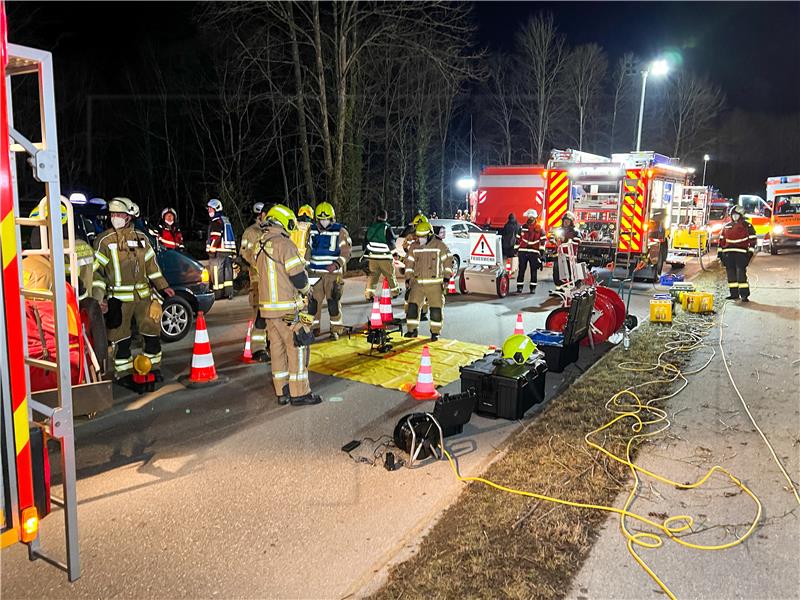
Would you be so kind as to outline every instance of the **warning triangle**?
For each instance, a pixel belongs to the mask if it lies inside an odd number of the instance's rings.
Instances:
[[[479,238],[471,252],[471,256],[485,257],[492,258],[496,257],[494,253],[484,234],[481,234]]]

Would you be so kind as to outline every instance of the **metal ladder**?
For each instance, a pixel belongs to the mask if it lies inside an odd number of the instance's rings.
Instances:
[[[64,515],[66,550],[65,563],[43,553],[39,536],[29,543],[29,560],[41,559],[67,572],[70,582],[80,578],[80,566],[77,513],[75,443],[72,403],[72,390],[64,255],[70,258],[72,283],[77,291],[77,273],[74,246],[74,233],[71,227],[66,248],[62,233],[59,171],[52,55],[48,52],[13,44],[8,44],[9,60],[6,72],[6,88],[9,131],[12,142],[11,174],[17,257],[22,258],[20,227],[39,227],[42,234],[42,250],[32,252],[50,257],[52,290],[30,290],[20,286],[23,320],[22,324],[24,361],[27,367],[37,367],[57,373],[57,402],[54,408],[32,399],[30,389],[30,374],[26,368],[26,391],[29,410],[29,421],[45,428],[51,438],[59,440],[60,450],[63,498],[51,497],[51,502],[62,508]],[[32,143],[14,128],[12,93],[12,77],[31,74],[38,78],[40,107],[41,143]],[[53,302],[56,349],[54,360],[35,359],[28,355],[24,300]],[[34,178],[45,186],[47,202],[47,214],[33,219],[19,217],[18,179],[14,151],[27,154]]]

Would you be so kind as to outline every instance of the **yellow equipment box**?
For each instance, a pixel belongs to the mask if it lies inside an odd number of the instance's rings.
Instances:
[[[705,249],[708,241],[708,232],[703,229],[696,229],[692,230],[682,227],[674,231],[673,235],[672,244],[673,248],[680,249]]]
[[[687,312],[694,313],[702,313],[713,312],[714,304],[714,297],[713,293],[705,292],[688,292],[681,295],[682,308]]]
[[[672,304],[671,300],[659,299],[650,299],[650,322],[665,323],[671,323],[673,319]]]

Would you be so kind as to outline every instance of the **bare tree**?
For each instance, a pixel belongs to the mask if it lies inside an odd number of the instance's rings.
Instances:
[[[517,37],[520,92],[518,99],[520,120],[530,134],[532,159],[541,163],[544,157],[545,146],[551,132],[553,118],[558,108],[555,99],[568,54],[563,36],[557,32],[552,13],[544,14],[540,13],[530,18]]]
[[[599,45],[593,43],[579,46],[572,51],[567,62],[566,75],[566,81],[568,88],[568,93],[572,96],[575,110],[577,133],[576,137],[579,151],[583,150],[584,138],[588,120],[592,117],[593,111],[596,107],[602,83],[606,73],[608,61],[604,51]]]
[[[486,115],[498,129],[503,143],[501,153],[504,164],[510,165],[512,158],[512,125],[514,118],[513,92],[511,82],[514,78],[511,77],[512,67],[510,59],[502,54],[497,54],[490,58],[488,78],[487,82],[491,99],[491,109]]]
[[[636,59],[633,53],[628,52],[619,58],[616,64],[612,77],[612,83],[613,87],[611,109],[611,117],[609,139],[609,154],[613,153],[615,149],[617,126],[620,115],[624,108],[630,105],[630,102],[634,88]]]
[[[706,79],[685,71],[680,71],[669,84],[666,93],[666,115],[671,131],[673,157],[678,157],[683,153],[687,155],[694,153],[701,138],[705,136],[704,143],[709,144],[712,126],[724,105],[724,97],[720,88]]]

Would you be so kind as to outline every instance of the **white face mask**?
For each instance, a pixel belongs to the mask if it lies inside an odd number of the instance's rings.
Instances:
[[[111,220],[112,227],[116,229],[120,229],[125,227],[127,223],[127,219],[125,217],[113,216]]]
[[[319,225],[324,229],[328,228],[331,223],[332,222],[328,219],[320,219],[319,221]]]
[[[418,238],[418,240],[421,245],[426,245],[428,241],[428,236],[426,236]]]
[[[740,220],[741,216],[739,213],[733,213],[732,218],[735,222],[736,221]]]
[[[165,222],[169,225],[172,225],[174,222],[174,217],[171,213],[167,213],[164,218]]]

